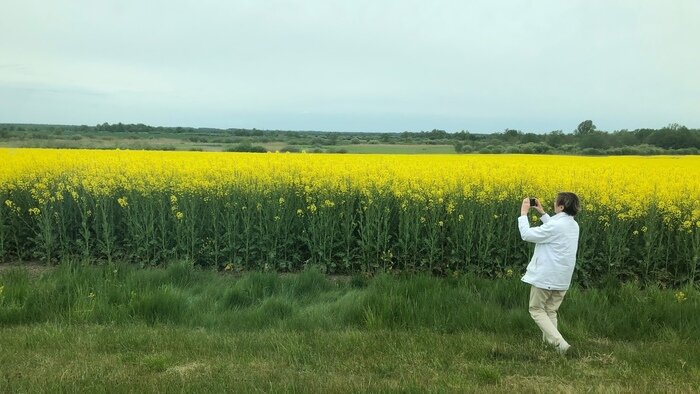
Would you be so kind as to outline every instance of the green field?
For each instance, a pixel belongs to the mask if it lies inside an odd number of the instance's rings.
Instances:
[[[3,370],[0,374],[0,392],[356,392],[361,391],[423,392],[427,391],[454,392],[486,391],[491,392],[695,392],[700,388],[700,377],[697,366],[700,349],[696,341],[669,340],[661,341],[614,341],[594,337],[580,342],[581,350],[573,357],[561,358],[533,341],[516,336],[495,335],[482,332],[441,333],[430,330],[386,330],[292,331],[272,329],[239,332],[166,326],[127,325],[123,326],[100,325],[70,326],[44,324],[3,329],[0,341]]]
[[[187,151],[191,150],[217,152],[224,151],[236,146],[240,142],[244,142],[248,140],[241,138],[211,137],[192,137],[187,135],[169,134],[156,134],[150,135],[142,133],[132,135],[121,133],[112,133],[104,135],[94,134],[83,135],[74,133],[55,136],[47,133],[34,133],[31,138],[22,138],[0,139],[0,147],[17,148],[58,148],[81,149],[116,149],[143,150],[170,150]],[[335,152],[379,154],[419,154],[423,153],[442,154],[455,154],[454,145],[444,144],[437,145],[421,144],[390,144],[366,143],[339,145],[314,145],[307,143],[290,145],[288,141],[252,141],[252,145],[262,147],[268,151],[273,152],[291,148],[301,151],[312,152],[319,150],[325,152]],[[207,139],[213,142],[192,141],[188,138],[198,138]]]
[[[560,328],[574,348],[564,358],[542,344],[539,333],[526,310],[528,288],[515,277],[491,280],[468,277],[438,278],[426,276],[327,277],[313,270],[293,275],[258,272],[235,274],[199,270],[184,262],[163,269],[139,269],[129,265],[90,266],[65,263],[57,268],[0,265],[0,392],[254,392],[354,392],[361,391],[522,392],[647,392],[651,391],[696,392],[700,387],[700,295],[695,289],[671,290],[627,284],[600,290],[573,288],[561,308]]]

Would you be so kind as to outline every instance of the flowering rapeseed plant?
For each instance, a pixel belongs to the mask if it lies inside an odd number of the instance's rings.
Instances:
[[[391,249],[395,268],[496,272],[489,264],[522,255],[513,216],[524,196],[537,196],[547,209],[558,191],[572,190],[581,198],[583,210],[579,216],[587,240],[582,245],[582,277],[608,272],[586,264],[621,267],[642,262],[638,273],[646,275],[657,269],[669,269],[668,259],[679,277],[698,271],[687,265],[700,250],[700,156],[666,157],[593,157],[514,155],[379,155],[273,154],[25,149],[0,149],[0,230],[1,254],[42,253],[77,253],[109,259],[114,253],[134,261],[189,257],[223,266],[229,260],[262,268],[265,263],[296,270],[309,261],[348,271],[380,261],[383,253]],[[584,250],[594,244],[596,250]]]
[[[683,302],[687,300],[687,296],[683,291],[679,291],[675,293],[675,298],[678,303],[679,303]]]

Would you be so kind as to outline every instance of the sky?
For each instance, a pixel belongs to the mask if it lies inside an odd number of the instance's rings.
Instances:
[[[0,123],[49,123],[54,124],[143,123],[155,126],[171,126],[299,130],[393,132],[439,129],[480,133],[500,132],[507,128],[529,132],[572,131],[582,120],[591,119],[600,130],[658,128],[673,123],[700,128],[700,1],[696,0],[556,0],[520,1],[306,0],[302,1],[248,0],[213,1],[209,0],[0,0]]]

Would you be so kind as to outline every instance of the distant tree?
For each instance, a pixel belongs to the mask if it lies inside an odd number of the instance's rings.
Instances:
[[[428,133],[428,138],[432,140],[436,139],[447,138],[448,136],[447,131],[438,129],[434,129]]]
[[[253,145],[249,142],[244,142],[235,146],[229,147],[224,150],[227,152],[243,152],[264,153],[268,151],[262,146],[257,146]]]
[[[682,130],[680,131],[687,130],[689,129],[686,126],[678,124],[679,123],[672,123],[662,129],[663,130],[671,130],[675,131]]]
[[[596,127],[591,120],[585,120],[579,124],[575,132],[576,135],[580,135],[580,136],[589,134],[595,131]]]
[[[555,130],[548,134],[545,134],[545,139],[546,143],[553,147],[558,147],[565,143],[566,139],[565,135],[562,130]]]
[[[503,135],[505,139],[505,140],[510,142],[519,140],[523,133],[519,130],[511,129],[505,129]]]
[[[472,141],[476,139],[476,136],[465,130],[460,131],[454,134],[454,138],[458,140],[467,141]]]
[[[644,128],[642,129],[637,129],[633,131],[633,133],[640,142],[646,141],[649,136],[650,135],[657,130],[654,129]]]
[[[674,124],[673,127],[667,127],[653,132],[647,137],[646,142],[652,145],[666,149],[699,148],[700,148],[700,131],[696,130],[693,132],[685,127]]]
[[[579,141],[579,146],[582,148],[588,148],[598,150],[608,148],[609,143],[606,137],[607,135],[606,133],[595,131],[591,131],[583,135],[582,135]],[[589,153],[587,154],[597,154],[595,153]]]
[[[548,152],[552,147],[545,143],[536,143],[530,142],[525,144],[520,145],[519,148],[522,153],[528,153],[543,154]]]
[[[533,133],[526,133],[521,136],[521,142],[524,143],[535,143],[539,142],[543,139],[540,135]]]
[[[328,133],[327,136],[327,144],[330,145],[337,145],[338,141],[338,133]]]
[[[625,129],[614,132],[610,137],[610,145],[616,147],[631,146],[638,145],[642,140],[633,132],[632,132]]]

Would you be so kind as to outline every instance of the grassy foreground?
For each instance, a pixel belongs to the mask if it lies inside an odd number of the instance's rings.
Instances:
[[[641,289],[631,284],[603,290],[571,289],[561,309],[560,329],[575,348],[563,358],[541,344],[538,331],[526,312],[527,287],[514,278],[485,280],[469,277],[439,279],[425,276],[360,278],[328,278],[315,271],[285,276],[269,273],[248,273],[240,277],[196,270],[184,262],[165,269],[139,269],[124,265],[98,267],[69,264],[37,274],[20,267],[0,270],[0,392],[167,392],[234,391],[339,392],[362,391],[531,391],[554,392],[579,391],[696,391],[700,389],[700,296],[696,290]]]

